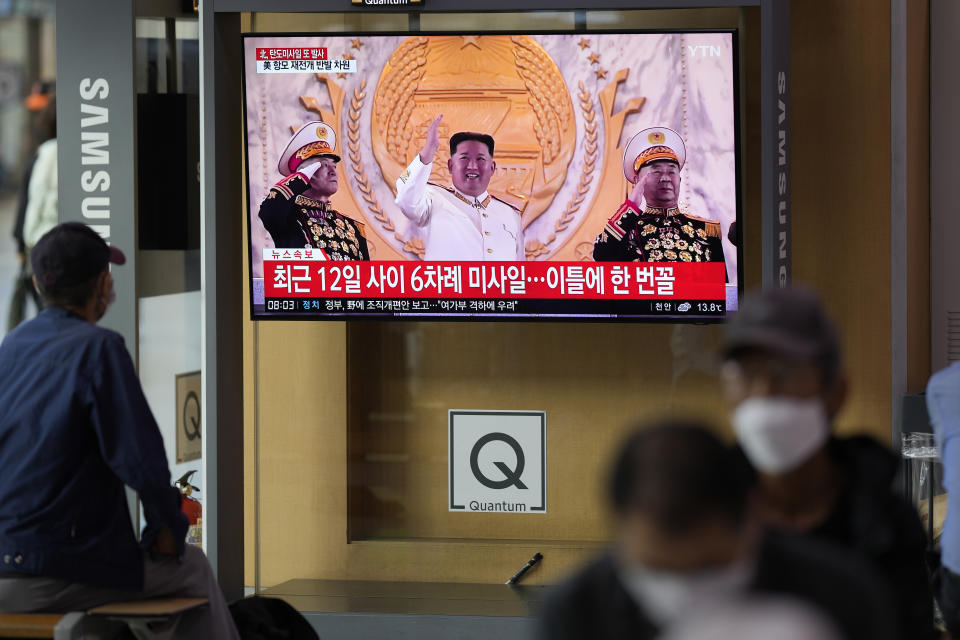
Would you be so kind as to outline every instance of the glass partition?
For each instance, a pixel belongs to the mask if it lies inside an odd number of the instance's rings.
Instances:
[[[137,349],[140,380],[152,411],[160,427],[173,481],[186,476],[194,488],[192,498],[203,502],[206,494],[200,477],[202,426],[200,419],[201,330],[199,164],[199,34],[197,18],[140,16],[136,19],[135,70],[137,96],[138,240],[136,249],[137,307]],[[202,516],[190,533],[189,540],[199,545],[202,540]]]

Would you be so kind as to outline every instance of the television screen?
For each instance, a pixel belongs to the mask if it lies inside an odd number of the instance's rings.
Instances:
[[[589,319],[699,321],[720,320],[737,305],[739,182],[735,32],[263,35],[244,36],[244,92],[252,317],[256,318]]]

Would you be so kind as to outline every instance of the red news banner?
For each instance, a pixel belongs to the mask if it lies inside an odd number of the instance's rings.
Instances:
[[[532,262],[358,261],[328,261],[322,251],[306,249],[264,249],[264,292],[266,298],[333,298],[448,299],[467,298],[524,299],[661,300],[667,299],[719,301],[725,300],[725,267],[723,263],[636,263]]]

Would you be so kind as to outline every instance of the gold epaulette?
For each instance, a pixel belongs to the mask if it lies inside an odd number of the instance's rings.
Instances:
[[[490,194],[492,199],[502,203],[514,210],[518,215],[522,214],[522,210],[514,205],[502,199],[497,197]]]
[[[324,211],[333,210],[329,203],[325,203],[301,194],[297,194],[294,199],[294,203],[299,206],[307,207]]]
[[[684,214],[687,218],[701,222],[704,224],[704,230],[708,237],[714,237],[721,238],[721,225],[719,221],[709,219],[692,215],[687,213]]]
[[[440,185],[435,183],[428,182],[427,184],[443,189],[465,204],[469,206],[481,209],[487,207],[491,199],[497,199],[488,193],[486,199],[481,203],[472,202],[459,192],[452,187]],[[513,208],[509,203],[503,202]]]
[[[309,185],[309,181],[301,173],[293,173],[283,178],[273,185],[272,189],[276,190],[282,196],[287,200],[293,199],[296,194],[290,186],[291,183],[298,179],[305,182],[305,184]]]

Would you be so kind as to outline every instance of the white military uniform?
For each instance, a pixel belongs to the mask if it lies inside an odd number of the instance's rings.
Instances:
[[[453,188],[447,189],[427,182],[432,169],[432,164],[423,164],[418,154],[396,182],[397,194],[395,201],[407,218],[424,230],[425,260],[478,261],[482,260],[509,261],[525,260],[525,255],[520,212],[485,192],[476,197],[465,195]]]

